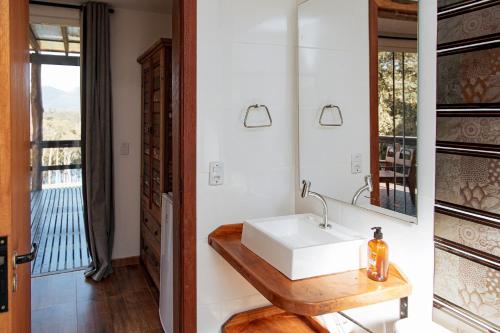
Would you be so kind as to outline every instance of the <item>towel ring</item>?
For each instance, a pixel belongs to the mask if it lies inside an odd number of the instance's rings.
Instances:
[[[320,126],[327,127],[339,127],[343,125],[344,123],[343,116],[340,107],[332,104],[328,104],[330,105],[325,105],[322,109],[321,115],[319,119],[319,122]],[[325,114],[327,110],[332,110],[333,112],[338,111],[338,112],[340,119],[340,124],[328,123],[323,122],[323,119]]]
[[[244,124],[245,128],[260,128],[271,127],[272,125],[272,118],[269,109],[266,105],[262,105],[256,104],[248,107],[246,113],[244,121]],[[249,115],[252,110],[261,109],[259,108],[264,108],[266,112],[269,122],[268,124],[262,125],[249,125],[248,123],[248,119]]]

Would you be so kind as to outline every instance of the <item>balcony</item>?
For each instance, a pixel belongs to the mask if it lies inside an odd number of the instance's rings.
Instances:
[[[32,242],[39,244],[39,250],[37,256],[32,264],[32,276],[38,276],[77,270],[87,267],[90,262],[86,239],[83,215],[81,155],[80,151],[81,141],[43,141],[38,144],[32,143],[32,157],[38,148],[41,162],[38,167],[33,166],[32,173],[31,210],[31,228]],[[53,161],[59,161],[56,165]]]
[[[407,175],[405,176],[395,176],[393,180],[381,181],[379,187],[379,199],[381,207],[400,213],[413,216],[417,216],[416,197],[417,191],[416,176],[417,160],[416,156],[417,148],[417,137],[403,136],[387,136],[379,135],[379,173],[380,179],[382,179],[384,169],[392,170],[396,171],[395,175]],[[392,157],[391,162],[387,163],[388,157]],[[390,153],[391,148],[397,152]]]

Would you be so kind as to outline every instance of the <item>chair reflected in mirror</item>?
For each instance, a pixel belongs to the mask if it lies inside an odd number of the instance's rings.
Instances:
[[[380,185],[380,206],[389,209],[405,214],[412,215],[416,215],[416,149],[407,147],[403,148],[400,143],[392,143],[385,147],[385,157],[379,161],[379,180],[381,185],[385,185],[385,189]],[[384,148],[381,144],[381,153],[383,153]]]

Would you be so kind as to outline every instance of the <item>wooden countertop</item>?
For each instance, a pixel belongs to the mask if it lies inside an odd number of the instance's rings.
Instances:
[[[255,333],[259,332],[288,333],[329,333],[329,330],[324,327],[318,320],[313,317],[292,314],[273,306],[255,309],[237,314],[230,318],[224,325],[222,331],[224,333]]]
[[[308,316],[314,316],[328,313],[332,313],[409,296],[411,290],[411,286],[406,277],[398,270],[396,266],[391,264],[389,272],[389,279],[385,282],[376,282],[369,279],[366,274],[366,270],[359,270],[294,281],[289,279],[261,258],[241,244],[241,237],[243,224],[221,226],[209,235],[209,244],[235,269],[266,298],[277,307],[292,313]]]

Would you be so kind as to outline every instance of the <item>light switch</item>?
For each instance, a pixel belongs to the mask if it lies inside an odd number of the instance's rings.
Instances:
[[[224,180],[224,163],[222,162],[210,162],[209,167],[209,185],[214,186],[218,186],[223,184]]]
[[[130,152],[130,144],[125,142],[123,143],[121,143],[120,150],[120,155],[124,156],[128,156]]]
[[[351,155],[351,173],[354,174],[360,174],[362,171],[362,154],[358,153]]]

